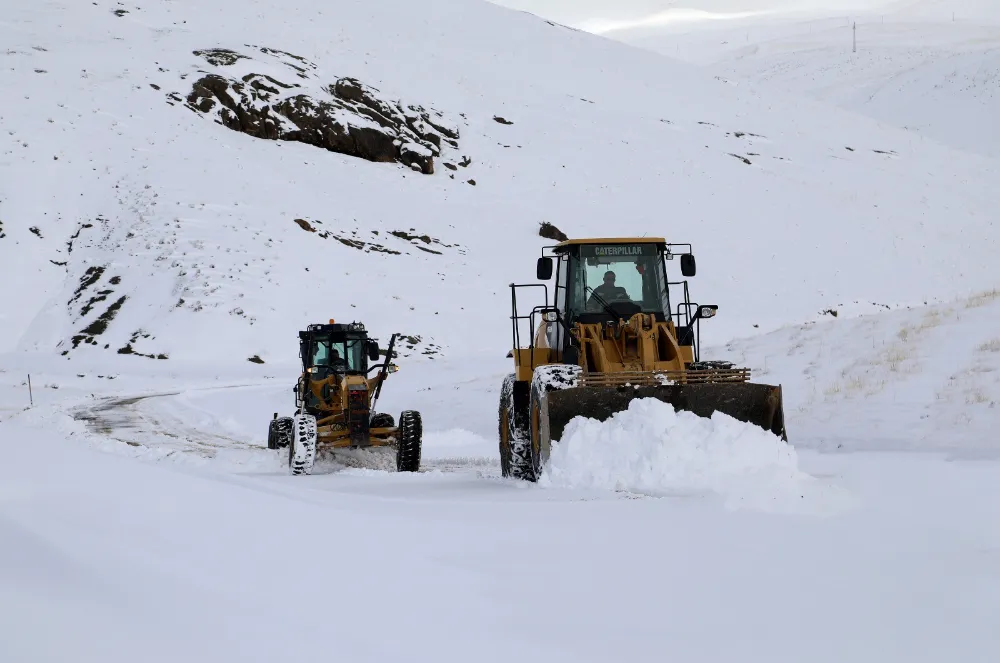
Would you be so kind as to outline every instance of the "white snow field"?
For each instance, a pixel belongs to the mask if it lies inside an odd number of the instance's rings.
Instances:
[[[359,2],[188,0],[145,4],[55,1],[7,6],[0,23],[0,342],[0,661],[267,661],[301,659],[448,661],[996,661],[1000,656],[995,616],[1000,588],[1000,318],[997,160],[815,101],[720,79],[693,66],[518,12],[470,0]],[[783,385],[788,442],[720,417],[700,420],[645,401],[608,422],[574,421],[537,485],[500,477],[496,410],[511,341],[509,282],[532,283],[543,220],[574,236],[654,235],[693,244],[700,271],[691,283],[694,299],[721,307],[702,327],[703,355],[750,366],[757,381]],[[401,332],[400,356],[377,407],[382,411],[421,410],[425,432],[422,470],[400,475],[385,454],[355,453],[320,462],[312,476],[288,477],[285,453],[265,449],[271,413],[291,414],[300,328],[329,319],[362,320],[382,343]],[[371,158],[338,153],[302,141],[333,143]]]
[[[650,7],[641,13],[621,14],[628,18],[578,24],[602,35],[703,66],[727,80],[790,92],[856,112],[924,138],[983,155],[1000,157],[1000,44],[1000,3],[984,0],[876,0],[869,2],[840,2],[832,0],[799,3],[753,0],[736,3],[691,1],[660,11]],[[548,9],[544,0],[537,3],[540,10]]]
[[[379,459],[321,465],[312,477],[287,477],[281,452],[266,451],[260,430],[270,409],[287,409],[286,387],[272,384],[184,387],[164,379],[165,394],[122,404],[84,396],[97,378],[78,378],[57,389],[73,392],[0,422],[4,461],[0,466],[0,579],[6,591],[0,605],[3,660],[270,660],[276,657],[339,655],[366,662],[408,657],[417,660],[652,660],[665,656],[691,661],[888,661],[993,660],[1000,650],[993,617],[1000,585],[1000,463],[924,453],[890,398],[874,416],[860,402],[821,396],[810,410],[843,420],[825,423],[827,431],[870,443],[867,453],[820,454],[807,448],[826,442],[798,406],[809,396],[786,382],[793,447],[753,429],[669,413],[657,403],[636,402],[621,428],[646,434],[640,439],[617,434],[616,421],[600,425],[580,420],[554,456],[551,471],[537,486],[500,478],[491,415],[501,365],[477,369],[445,359],[421,389],[415,371],[386,390],[386,410],[415,405],[435,420],[426,437],[424,470],[414,476],[381,470]],[[821,352],[827,338],[857,350],[894,328],[902,313],[816,323],[798,333],[817,337],[797,352],[820,353],[836,374],[853,356]],[[772,349],[786,350],[789,329],[735,346],[773,366]],[[973,409],[943,400],[935,416],[968,414],[983,423],[996,422],[995,404]],[[962,355],[914,333],[913,352],[942,362]],[[865,418],[885,426],[902,419],[894,445],[863,431]],[[990,398],[1000,401],[999,367],[988,347],[984,373]],[[887,372],[887,390],[916,392],[919,375]],[[122,377],[121,393],[143,393],[142,385]],[[1000,297],[975,310],[996,314]],[[451,377],[480,373],[453,386]]]

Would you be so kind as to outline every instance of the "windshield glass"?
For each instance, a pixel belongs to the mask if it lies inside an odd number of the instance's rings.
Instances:
[[[601,246],[582,246],[573,289],[574,308],[576,312],[599,313],[605,311],[604,303],[609,304],[624,301],[636,304],[645,312],[665,312],[665,282],[660,254],[655,244],[624,244]]]
[[[366,371],[365,360],[365,345],[363,339],[348,339],[333,341],[328,338],[317,338],[314,343],[311,362],[311,366],[320,366],[327,367],[337,372],[362,372]]]

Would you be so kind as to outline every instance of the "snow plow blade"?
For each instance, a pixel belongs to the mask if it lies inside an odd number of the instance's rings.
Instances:
[[[708,419],[715,412],[720,412],[769,431],[787,441],[784,423],[782,395],[780,386],[742,382],[643,386],[582,386],[548,391],[541,415],[546,420],[548,441],[561,439],[565,427],[577,415],[604,421],[616,413],[627,409],[633,399],[652,398],[671,404],[676,410],[685,410]]]

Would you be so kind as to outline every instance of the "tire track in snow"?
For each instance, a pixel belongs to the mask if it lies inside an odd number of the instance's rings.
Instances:
[[[70,414],[75,420],[83,422],[91,433],[125,444],[133,448],[151,451],[158,459],[186,456],[212,461],[224,455],[241,461],[242,472],[247,464],[262,468],[268,473],[284,467],[287,451],[266,449],[266,437],[246,439],[209,431],[187,423],[164,408],[147,407],[153,400],[178,398],[195,391],[215,391],[270,386],[262,384],[238,385],[167,391],[131,396],[106,398],[96,403],[71,409]],[[392,448],[338,450],[334,453],[326,452],[317,461],[314,475],[330,474],[345,470],[368,470],[374,473],[395,473],[395,456]],[[435,472],[446,473],[471,473],[485,479],[499,477],[499,460],[487,457],[456,455],[426,457],[426,438],[435,436],[434,431],[425,436],[425,456],[418,474]],[[191,407],[186,403],[179,401],[181,408]]]
[[[164,458],[177,454],[190,454],[209,459],[214,458],[219,450],[267,451],[266,446],[186,426],[175,418],[159,413],[154,415],[142,410],[139,406],[149,400],[180,396],[183,391],[167,391],[136,396],[107,398],[94,405],[73,408],[70,412],[74,419],[85,423],[92,433],[135,447],[165,451]],[[225,387],[213,387],[212,389],[232,389],[257,385],[233,385]]]

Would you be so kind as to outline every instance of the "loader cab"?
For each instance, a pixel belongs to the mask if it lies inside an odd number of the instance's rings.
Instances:
[[[375,341],[368,338],[367,331],[362,323],[338,324],[311,325],[304,331],[299,332],[301,358],[304,372],[309,374],[311,380],[323,380],[333,374],[342,375],[367,375],[369,368],[368,362],[379,360],[379,348]]]
[[[555,277],[552,292],[545,285],[547,306],[556,310],[541,317],[546,327],[544,334],[547,346],[561,352],[567,349],[570,343],[569,329],[576,323],[590,324],[616,321],[620,318],[628,319],[637,313],[646,313],[659,322],[672,321],[676,327],[680,344],[695,346],[695,326],[700,308],[708,310],[704,317],[712,315],[716,306],[700,307],[690,301],[687,278],[695,276],[696,266],[690,244],[667,243],[664,238],[611,238],[603,239],[568,240],[544,250],[537,266],[537,276],[540,281],[550,281]],[[666,263],[679,258],[682,280],[670,281]]]
[[[538,278],[550,279],[555,271],[553,303],[562,324],[549,324],[546,333],[549,346],[563,351],[569,341],[568,329],[576,323],[589,324],[614,321],[620,318],[627,319],[637,313],[651,314],[657,321],[666,322],[670,317],[670,295],[665,266],[667,246],[662,239],[569,240],[553,247],[551,257],[543,255],[538,264]]]
[[[556,281],[556,305],[570,324],[577,321],[585,323],[600,322],[621,317],[626,319],[637,313],[649,313],[662,322],[668,317],[670,308],[662,248],[655,243],[638,242],[614,244],[571,244],[560,248]]]

